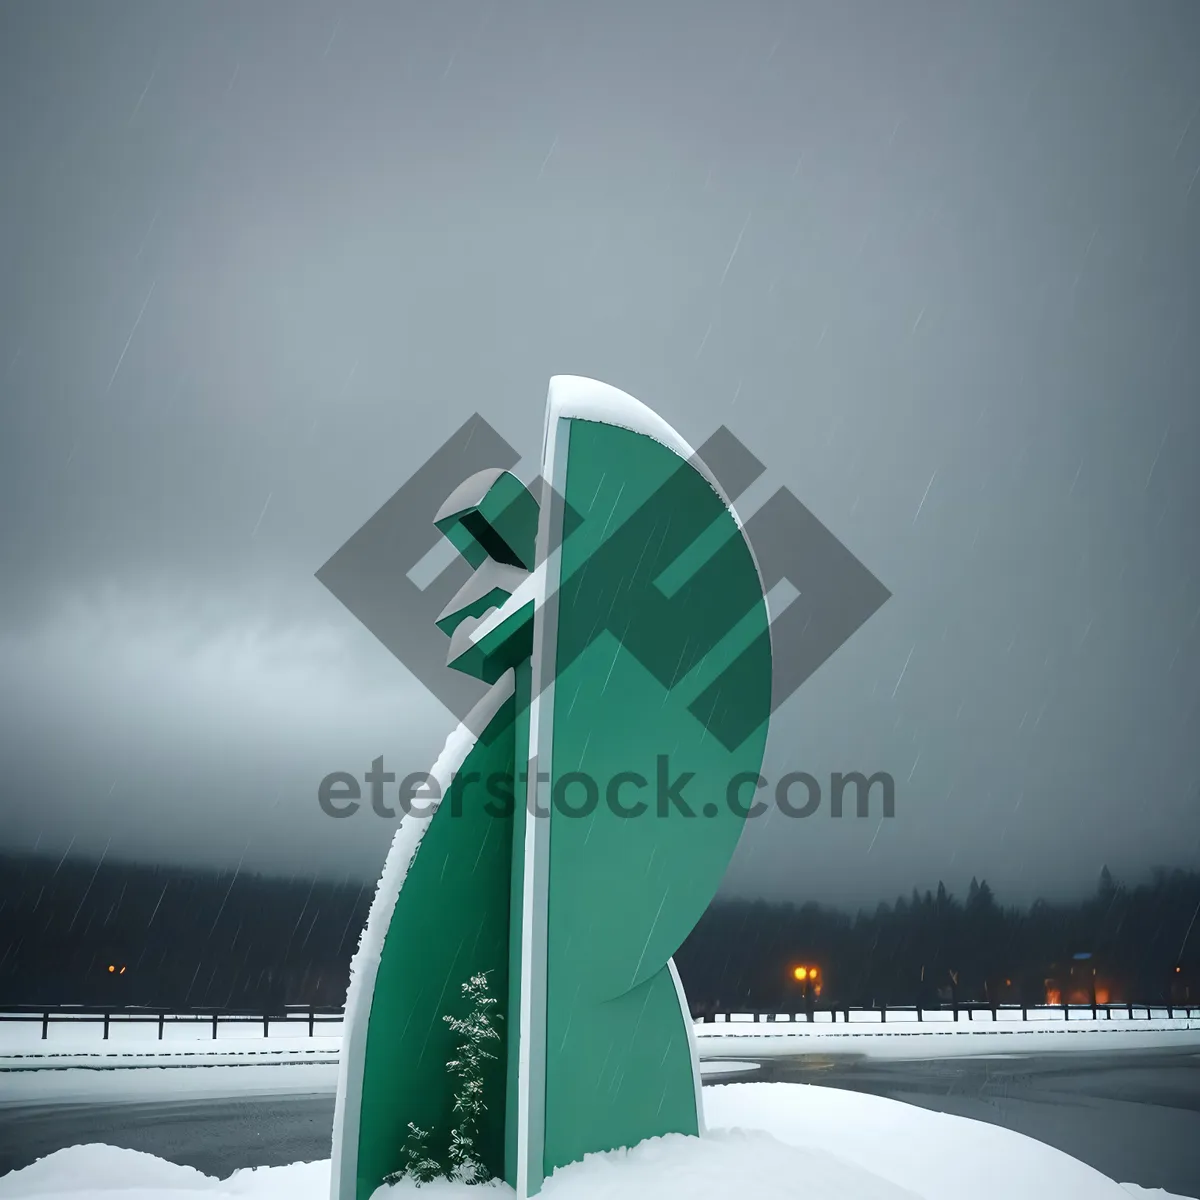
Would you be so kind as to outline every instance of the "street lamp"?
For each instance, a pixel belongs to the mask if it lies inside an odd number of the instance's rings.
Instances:
[[[820,985],[818,981],[820,977],[820,971],[817,966],[808,964],[798,964],[792,968],[792,978],[803,987],[803,997],[807,1014],[807,1020],[813,1021],[812,1003],[814,995],[820,992]]]

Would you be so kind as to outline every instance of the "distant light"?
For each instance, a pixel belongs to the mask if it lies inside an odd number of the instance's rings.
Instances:
[[[809,975],[811,979],[816,980],[819,974],[817,966],[812,966],[814,967],[809,968]]]
[[[115,966],[111,964],[108,967],[108,972],[112,974],[115,970]]]
[[[1177,965],[1175,969],[1176,974],[1181,972],[1181,967]]]
[[[794,969],[793,974],[794,978],[798,981],[805,981],[808,976],[807,967],[799,966]]]
[[[1089,952],[1081,952],[1073,955],[1073,958],[1078,961],[1090,959],[1093,955]]]
[[[120,968],[120,969],[118,973],[121,974],[125,973],[126,968],[123,964]]]

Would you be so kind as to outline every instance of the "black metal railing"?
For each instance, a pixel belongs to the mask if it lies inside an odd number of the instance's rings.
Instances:
[[[47,1040],[50,1025],[70,1024],[103,1025],[103,1040],[108,1040],[113,1025],[156,1024],[158,1040],[163,1040],[165,1027],[183,1025],[210,1025],[212,1039],[216,1041],[220,1025],[261,1025],[263,1036],[268,1038],[272,1026],[306,1025],[308,1037],[315,1036],[316,1025],[342,1022],[344,1010],[339,1006],[288,1005],[272,1012],[238,1009],[213,1009],[158,1008],[141,1006],[110,1007],[75,1005],[44,1006],[14,1005],[0,1011],[0,1022],[41,1023],[41,1040]]]
[[[823,1014],[833,1023],[851,1023],[852,1014],[878,1014],[879,1023],[886,1023],[889,1015],[921,1022],[931,1013],[948,1014],[956,1023],[962,1015],[969,1022],[978,1014],[988,1014],[995,1022],[1003,1012],[1020,1013],[1022,1020],[1028,1020],[1030,1013],[1042,1015],[1056,1014],[1066,1021],[1086,1015],[1091,1020],[1111,1020],[1114,1012],[1125,1014],[1126,1020],[1189,1019],[1200,1014],[1200,1007],[1167,1003],[1098,1003],[1043,1005],[960,1001],[956,1004],[944,1005],[933,1008],[916,1005],[878,1005],[867,1007],[822,1005],[810,1005],[800,1012],[744,1009],[693,1012],[694,1019],[701,1024],[725,1021],[779,1022],[814,1021]]]
[[[1001,1013],[1020,1013],[1023,1021],[1032,1013],[1044,1019],[1051,1014],[1060,1015],[1065,1022],[1086,1016],[1092,1020],[1111,1020],[1114,1012],[1121,1013],[1128,1020],[1189,1019],[1200,1016],[1200,1006],[1145,1003],[1061,1005],[1030,1005],[965,1001],[937,1008],[880,1004],[872,1007],[811,1005],[798,1012],[747,1008],[693,1011],[692,1016],[697,1023],[794,1023],[828,1019],[830,1023],[869,1024],[875,1015],[882,1024],[890,1018],[921,1023],[930,1013],[949,1014],[951,1021],[973,1021],[978,1014],[988,1014],[995,1022]],[[211,1040],[217,1040],[220,1027],[260,1025],[263,1037],[269,1037],[273,1028],[303,1026],[312,1038],[318,1025],[341,1023],[345,1014],[341,1006],[288,1005],[270,1012],[242,1009],[155,1007],[151,1006],[13,1005],[0,1009],[0,1022],[41,1023],[41,1040],[48,1040],[50,1025],[101,1025],[103,1040],[108,1040],[112,1026],[147,1024],[157,1026],[157,1039],[163,1040],[166,1027],[205,1025],[211,1030]]]

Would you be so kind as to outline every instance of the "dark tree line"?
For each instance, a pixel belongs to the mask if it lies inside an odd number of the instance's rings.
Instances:
[[[791,964],[818,964],[822,981],[820,1004],[863,1006],[920,1004],[927,1007],[960,1001],[1036,1004],[1054,998],[1086,1003],[1094,991],[1101,1002],[1200,1002],[1200,930],[1191,928],[1200,905],[1200,873],[1157,871],[1151,879],[1135,886],[1120,886],[1105,867],[1094,894],[1080,901],[1053,903],[1040,900],[1027,909],[1000,906],[986,882],[973,881],[964,900],[949,894],[943,885],[852,915],[813,904],[773,906],[762,901],[715,902],[675,958],[695,1008],[796,1010],[800,989],[791,976]]]
[[[355,879],[338,882],[296,877],[285,879],[226,871],[0,856],[0,1004],[108,1004],[274,1010],[286,1003],[337,1005],[344,1001],[350,961],[366,918],[374,886]]]
[[[796,1010],[800,991],[790,972],[796,963],[820,964],[823,1005],[935,1004],[951,1000],[1044,1002],[1049,979],[1074,989],[1095,978],[1109,1000],[1160,1003],[1190,999],[1200,1004],[1200,873],[1174,871],[1128,887],[1115,882],[1106,870],[1092,896],[1070,903],[1037,902],[1027,909],[1001,907],[985,882],[974,883],[961,901],[941,887],[854,915],[819,905],[717,900],[675,957],[694,1009]],[[100,1004],[274,1010],[286,1003],[338,1005],[344,1000],[350,962],[369,908],[374,886],[355,879],[268,878],[241,872],[0,856],[0,1004]]]

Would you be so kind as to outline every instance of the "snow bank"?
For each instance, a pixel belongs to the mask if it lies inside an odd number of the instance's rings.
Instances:
[[[806,1084],[729,1084],[705,1094],[709,1123],[714,1129],[738,1127],[759,1129],[808,1152],[824,1152],[848,1160],[927,1200],[1128,1200],[1128,1192],[1099,1172],[1051,1146],[998,1126],[928,1110],[885,1098]]]
[[[322,1200],[328,1194],[329,1162],[299,1163],[277,1168],[251,1168],[239,1171],[220,1182],[193,1168],[172,1163],[141,1152],[99,1144],[73,1146],[42,1159],[27,1168],[0,1178],[0,1199],[31,1197],[41,1200],[193,1200],[226,1197],[248,1197],[258,1200]]]
[[[873,1096],[796,1084],[733,1084],[704,1093],[709,1134],[699,1139],[677,1135],[649,1140],[632,1149],[593,1156],[553,1174],[541,1193],[549,1200],[961,1200],[1187,1200],[1162,1191],[1118,1184],[1058,1150],[1006,1129]],[[256,1200],[326,1200],[329,1184],[329,1162],[242,1170],[222,1182],[145,1154],[91,1144],[63,1150],[0,1180],[0,1200],[201,1200],[233,1196]],[[409,1182],[376,1191],[377,1200],[504,1200],[513,1193],[505,1184],[474,1188],[440,1181],[417,1190]]]
[[[555,1173],[546,1183],[541,1194],[548,1200],[743,1200],[874,1200],[921,1200],[920,1196],[852,1163],[822,1151],[803,1151],[763,1132],[751,1130],[718,1130],[701,1139],[672,1135],[647,1141],[630,1150],[596,1155]]]

